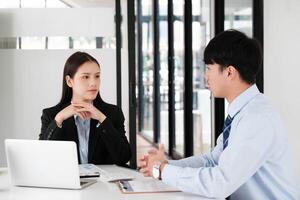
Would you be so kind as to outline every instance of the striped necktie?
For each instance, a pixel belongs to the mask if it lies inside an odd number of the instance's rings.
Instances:
[[[231,124],[233,120],[234,119],[229,116],[231,115],[228,115],[224,123],[223,132],[223,150],[227,147],[228,143],[229,133],[230,135]]]
[[[231,124],[233,120],[234,119],[229,116],[231,115],[228,115],[224,123],[223,132],[223,150],[227,147],[228,143],[229,133],[230,135]],[[230,196],[229,195],[226,199],[226,200],[230,200]]]

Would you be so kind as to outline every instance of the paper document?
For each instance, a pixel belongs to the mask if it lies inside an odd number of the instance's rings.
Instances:
[[[174,187],[166,185],[166,184],[161,181],[153,179],[148,179],[150,180],[137,181],[139,180],[129,181],[120,181],[119,184],[120,188],[123,193],[149,193],[168,192],[180,192],[180,190]]]

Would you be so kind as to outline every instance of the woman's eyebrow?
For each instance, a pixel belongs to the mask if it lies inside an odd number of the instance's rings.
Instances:
[[[87,75],[94,74],[92,73],[86,72],[83,72],[80,74]],[[96,74],[100,74],[100,72],[95,72],[97,73],[93,73]]]

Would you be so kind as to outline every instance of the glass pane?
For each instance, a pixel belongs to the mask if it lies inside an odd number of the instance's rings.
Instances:
[[[252,23],[253,19],[252,12],[252,0],[245,0],[241,1],[238,3],[234,1],[226,0],[225,1],[225,19],[224,24],[225,30],[230,29],[235,29],[245,33],[246,34],[250,37],[252,37]]]
[[[183,109],[184,101],[183,103],[184,91],[184,35],[184,27],[183,18],[184,0],[175,0],[174,3],[174,13],[176,20],[174,23],[174,66],[174,76],[175,98],[175,149],[180,155],[184,155],[184,114]]]
[[[45,49],[46,45],[46,37],[22,37],[21,40],[21,49]]]
[[[193,93],[193,112],[194,150],[194,154],[197,155],[205,153],[209,151],[211,147],[211,133],[212,135],[211,126],[211,93],[206,87],[204,75],[205,73],[205,65],[203,61],[203,54],[205,47],[209,41],[210,35],[210,25],[209,0],[203,0],[201,4],[199,0],[192,0],[193,8],[193,21],[192,25],[193,33]]]
[[[159,7],[160,11],[163,10],[163,12],[160,12],[159,31],[160,31],[159,36],[160,62],[160,73],[159,71],[160,77],[160,113],[161,141],[160,141],[165,147],[166,152],[168,149],[168,143],[169,139],[168,138],[169,130],[168,111],[169,113],[168,100],[168,93],[169,95],[168,88],[169,90],[168,83],[168,25],[166,15],[167,15],[166,10],[167,12],[167,0],[162,0],[160,1],[159,2]]]
[[[143,85],[142,84],[143,89],[143,99],[140,101],[142,105],[143,110],[140,111],[142,121],[141,124],[141,130],[142,134],[151,140],[153,140],[153,41],[152,26],[153,26],[151,17],[152,9],[152,4],[150,0],[142,0],[142,42],[143,64],[143,76],[142,74],[143,80],[142,79]]]
[[[152,0],[141,0],[142,8],[142,16],[150,16],[151,18],[152,12]]]
[[[115,37],[78,37],[74,38],[65,36],[60,36],[40,37],[32,36],[30,37],[0,37],[0,49],[97,49],[104,48],[115,49],[116,44]],[[21,46],[18,45],[21,44]]]
[[[76,49],[96,49],[96,38],[94,37],[72,37],[73,41],[73,48]]]
[[[184,10],[183,5],[184,7],[184,1],[182,0],[173,0],[173,12],[175,16],[183,16],[184,14]],[[175,28],[174,30],[176,30]]]
[[[164,19],[165,20],[167,21],[168,7],[168,0],[159,0],[159,13]]]
[[[48,49],[69,49],[69,37],[48,37]]]
[[[116,38],[114,37],[102,37],[102,48],[106,48],[115,49],[116,47]],[[97,37],[99,41],[100,38],[101,37]]]

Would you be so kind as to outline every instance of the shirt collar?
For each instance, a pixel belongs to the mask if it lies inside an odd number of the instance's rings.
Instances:
[[[233,117],[249,102],[257,95],[260,94],[260,93],[256,85],[257,84],[253,84],[252,86],[247,89],[234,99],[229,105],[228,110],[228,114],[232,117]]]

